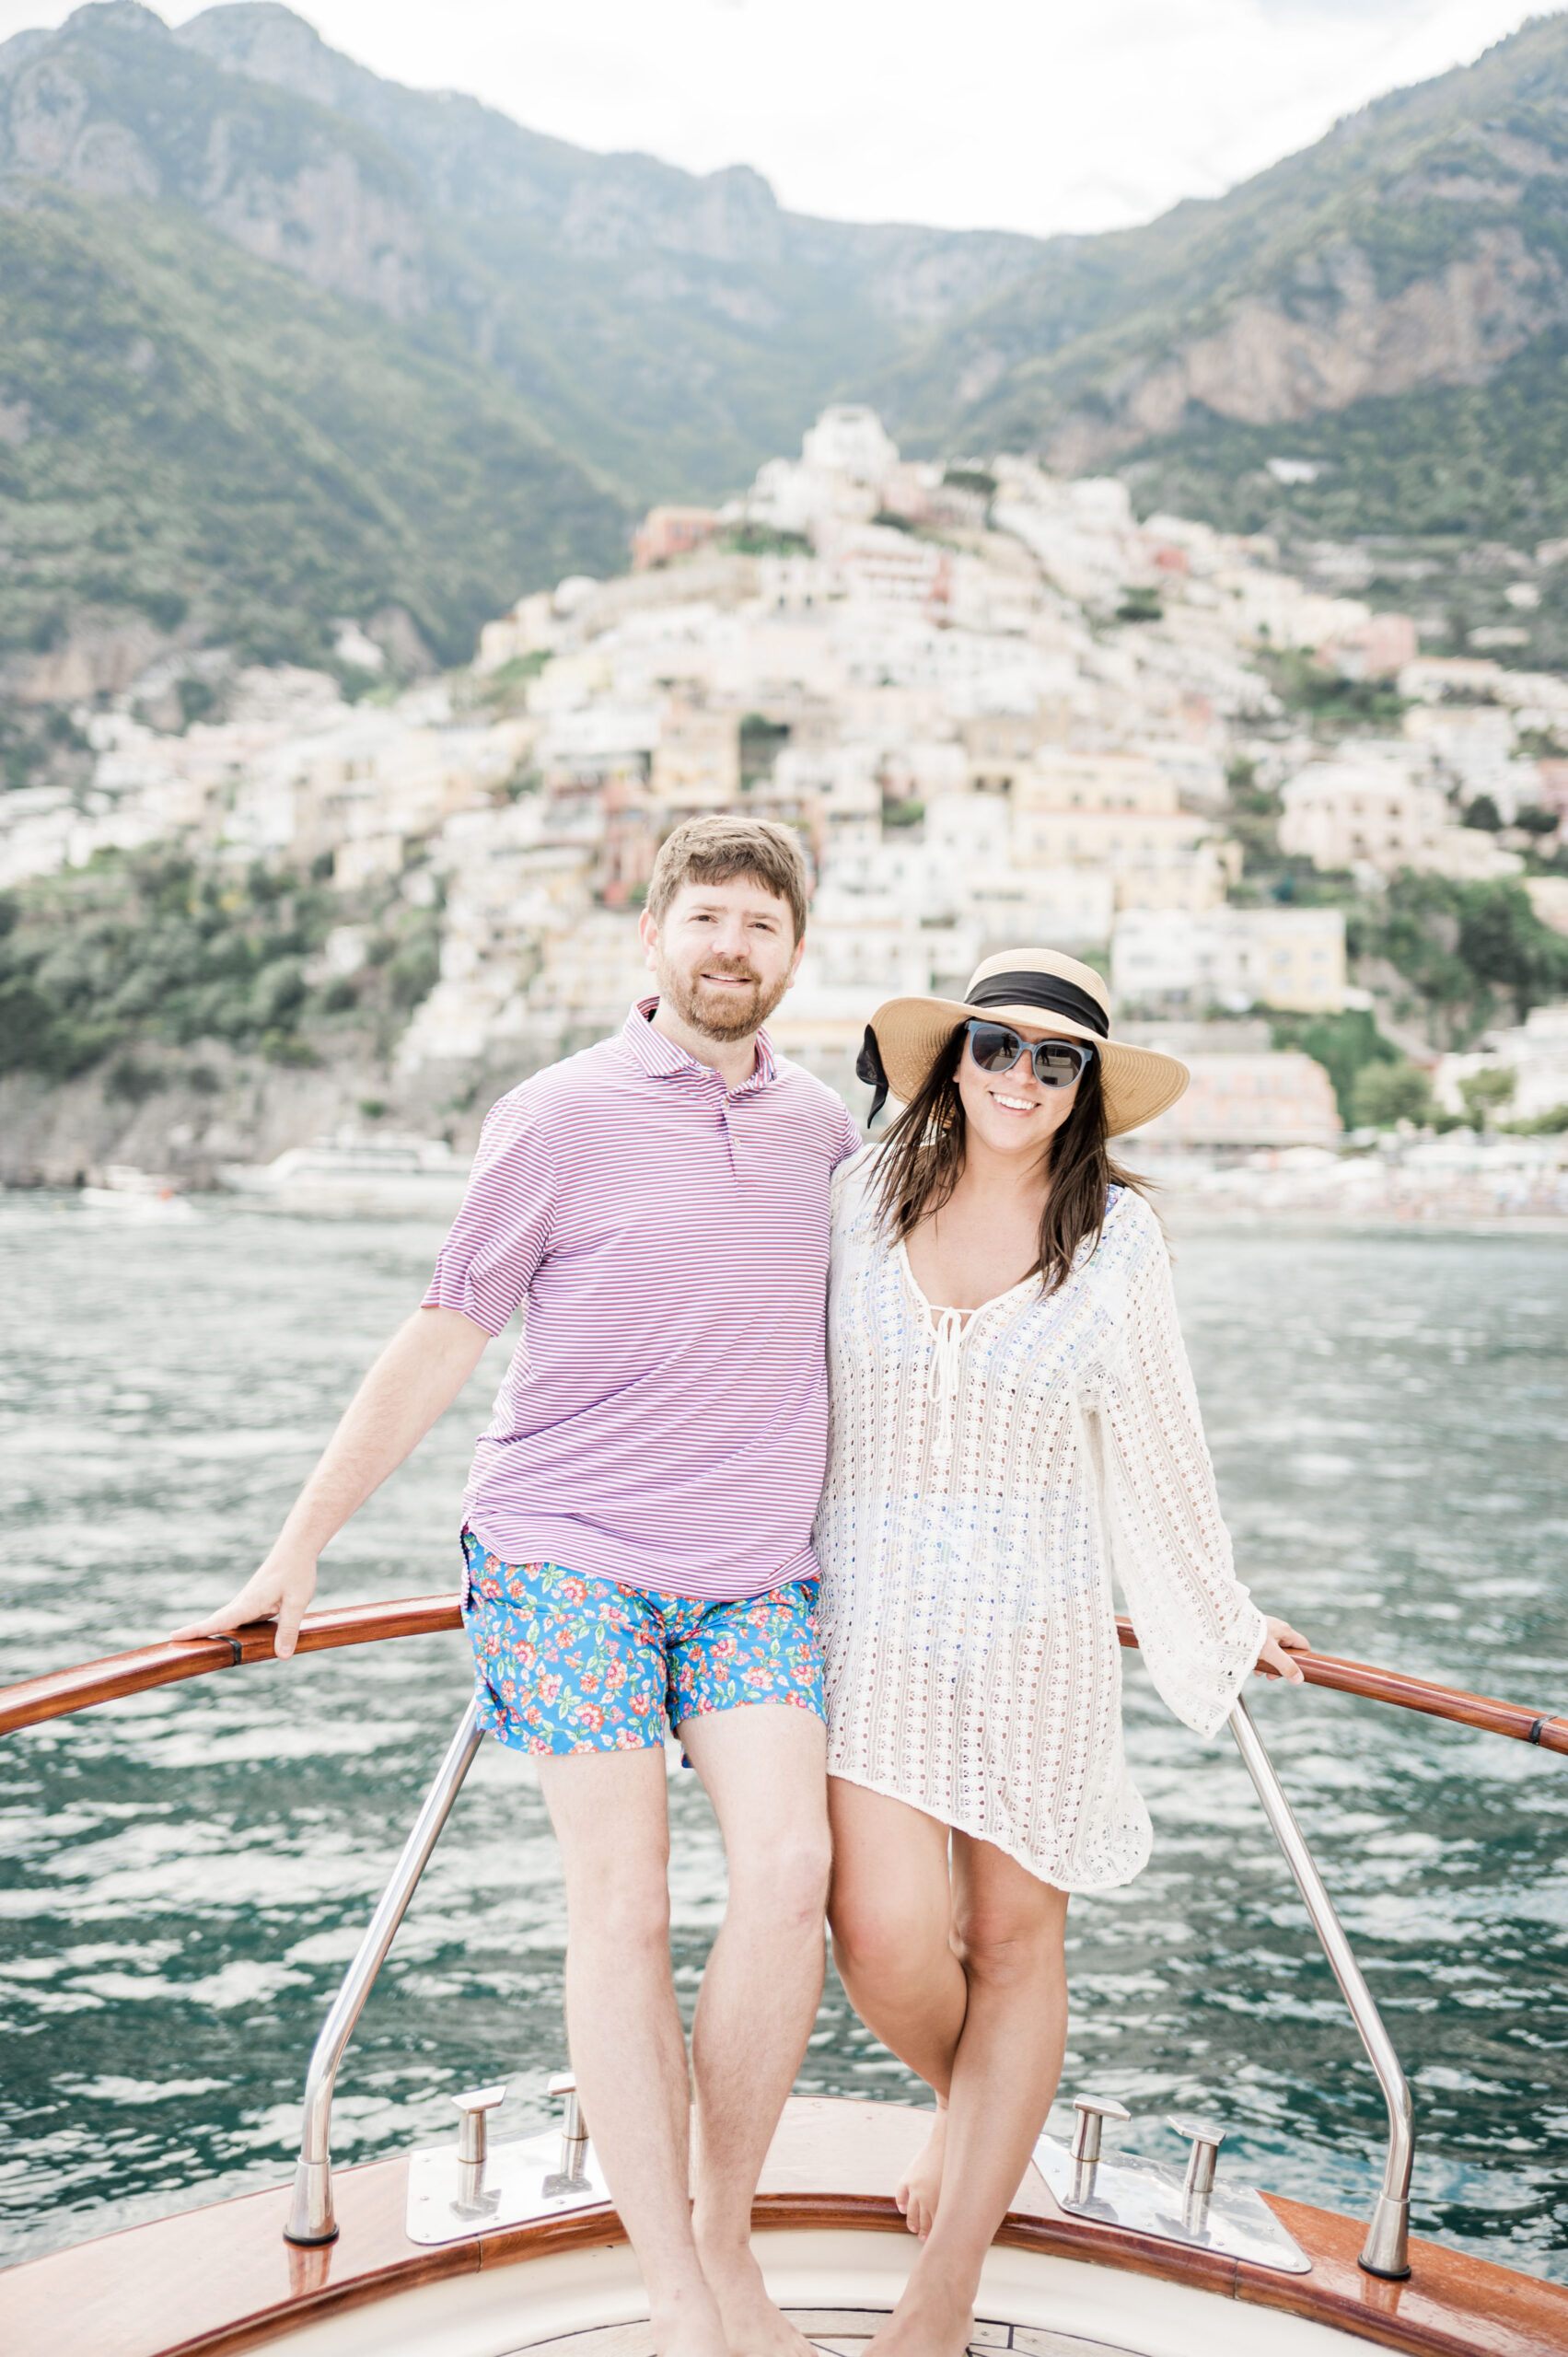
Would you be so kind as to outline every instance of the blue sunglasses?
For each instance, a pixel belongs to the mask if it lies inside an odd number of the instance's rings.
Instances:
[[[1031,1045],[1008,1026],[975,1018],[966,1025],[970,1054],[979,1070],[996,1076],[1011,1071],[1027,1051],[1036,1080],[1046,1088],[1065,1088],[1074,1086],[1094,1058],[1096,1051],[1086,1044],[1059,1039],[1045,1039]]]

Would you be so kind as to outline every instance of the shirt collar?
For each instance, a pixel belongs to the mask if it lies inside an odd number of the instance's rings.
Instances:
[[[638,1068],[651,1078],[709,1077],[713,1069],[703,1065],[651,1024],[659,1002],[656,994],[633,1004],[622,1028],[621,1039]],[[736,1096],[752,1092],[771,1085],[778,1076],[777,1056],[765,1030],[760,1029],[755,1038],[756,1061],[751,1075],[729,1095]]]

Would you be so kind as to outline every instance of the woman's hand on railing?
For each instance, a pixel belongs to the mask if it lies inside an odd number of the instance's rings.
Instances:
[[[1312,1651],[1310,1641],[1282,1619],[1267,1615],[1267,1633],[1258,1656],[1258,1666],[1293,1683],[1306,1683],[1299,1666],[1289,1657],[1292,1650]]]
[[[259,1568],[225,1607],[206,1617],[191,1621],[170,1633],[174,1641],[226,1634],[247,1624],[276,1618],[275,1656],[285,1660],[295,1653],[301,1620],[310,1606],[317,1584],[316,1555],[285,1546],[281,1539]]]

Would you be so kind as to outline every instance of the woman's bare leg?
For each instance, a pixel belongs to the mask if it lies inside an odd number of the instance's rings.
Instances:
[[[953,1833],[954,1931],[968,1990],[967,2009],[951,2067],[946,2165],[937,2215],[890,2322],[871,2346],[878,2357],[960,2357],[970,2334],[973,2303],[986,2254],[1019,2184],[1056,2092],[1065,2043],[1067,2006],[1063,1941],[1068,1895],[1047,1886],[993,1847]]]
[[[948,2086],[968,2000],[966,1978],[951,1945],[953,1901],[947,1826],[907,1805],[830,1776],[829,1791],[834,1861],[829,1905],[835,1961],[854,2007],[877,2038],[934,2088],[938,2113],[928,2142],[898,2189],[898,2200],[912,2233],[924,2236],[935,2220],[942,2176]]]

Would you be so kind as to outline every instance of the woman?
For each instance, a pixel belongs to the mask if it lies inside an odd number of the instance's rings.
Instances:
[[[1165,1237],[1144,1198],[1108,1157],[1107,1137],[1145,1123],[1179,1097],[1189,1074],[1172,1057],[1110,1040],[1104,983],[1078,960],[1040,950],[1003,953],[980,967],[962,1003],[906,997],[882,1006],[868,1032],[862,1073],[905,1104],[883,1144],[854,1158],[836,1181],[830,1328],[832,1442],[818,1529],[835,1863],[830,1911],[836,1959],[852,2001],[873,2031],[936,2092],[937,2122],[899,2199],[923,2247],[878,2351],[958,2357],[986,2251],[1018,2185],[1058,2086],[1066,2027],[1063,1930],[1069,1894],[1123,1885],[1146,1863],[1152,1831],[1123,1760],[1111,1572],[1120,1579],[1154,1683],[1175,1713],[1204,1736],[1217,1731],[1256,1663],[1300,1682],[1285,1648],[1307,1641],[1260,1612],[1236,1579],[1176,1317]]]

